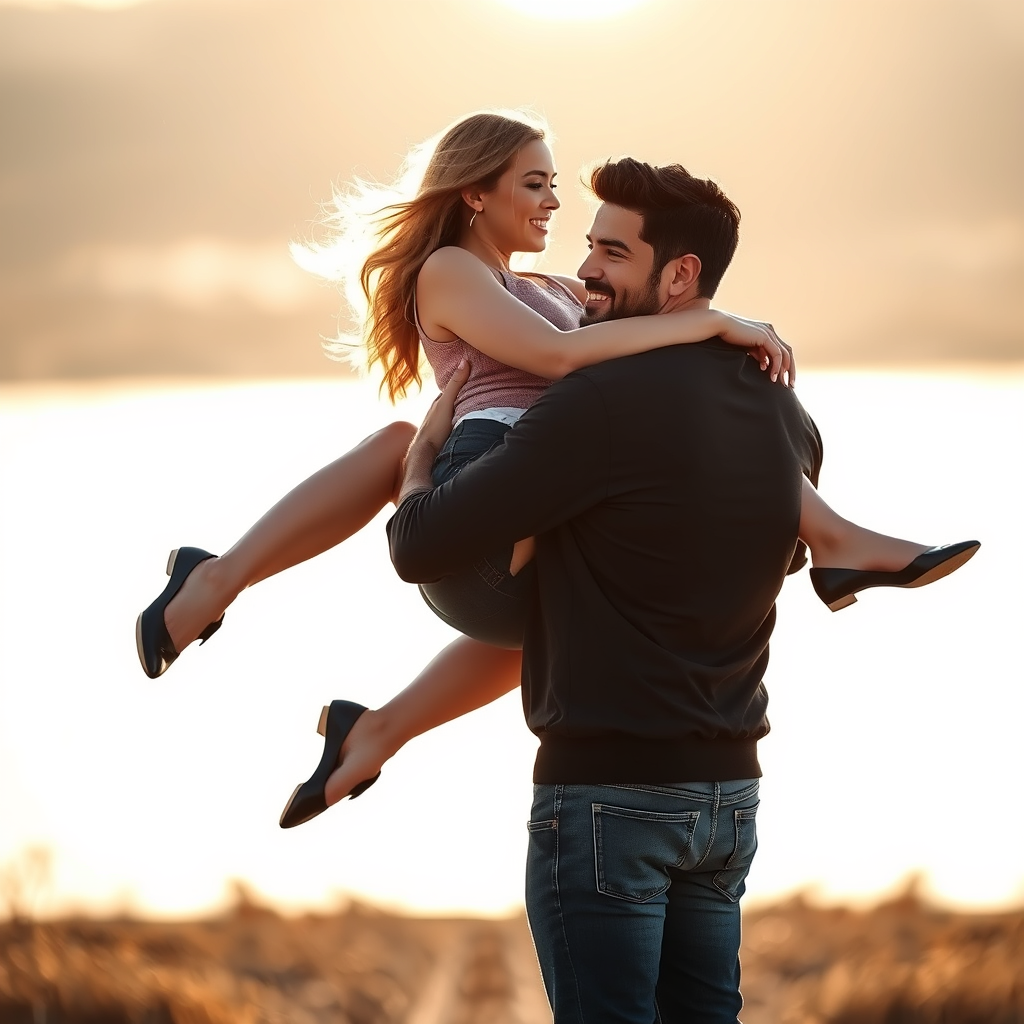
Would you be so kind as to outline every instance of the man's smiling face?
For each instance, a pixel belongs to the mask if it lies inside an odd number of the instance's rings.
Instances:
[[[591,252],[576,274],[586,284],[588,295],[584,314],[580,321],[582,326],[605,320],[659,313],[667,297],[660,294],[660,274],[654,274],[654,249],[639,237],[643,224],[642,215],[629,210],[605,203],[599,207],[587,238]]]

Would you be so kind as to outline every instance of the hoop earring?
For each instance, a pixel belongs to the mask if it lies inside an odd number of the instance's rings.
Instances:
[[[474,211],[474,212],[469,223],[469,228],[471,229],[480,211]]]

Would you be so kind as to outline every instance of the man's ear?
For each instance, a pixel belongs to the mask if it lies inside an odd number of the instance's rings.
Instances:
[[[687,254],[674,260],[667,264],[663,273],[663,281],[667,280],[669,297],[681,295],[693,289],[699,279],[701,268],[701,260],[694,254]]]

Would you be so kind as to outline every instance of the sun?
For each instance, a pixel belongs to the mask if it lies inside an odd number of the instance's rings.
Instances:
[[[533,0],[497,0],[503,5],[525,14],[540,18],[568,20],[590,20],[624,14],[649,2],[649,0],[547,0],[542,5]]]

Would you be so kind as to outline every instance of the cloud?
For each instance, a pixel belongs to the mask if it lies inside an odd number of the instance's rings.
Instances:
[[[1006,271],[1019,273],[1024,265],[1024,225],[1018,218],[1008,217],[984,220],[973,223],[937,222],[919,225],[891,232],[879,248],[893,261],[910,264],[918,263],[922,268],[939,269],[959,275],[985,276]]]
[[[94,291],[116,298],[136,297],[155,298],[172,304],[192,308],[205,308],[226,300],[240,300],[266,312],[282,313],[306,307],[319,295],[322,286],[293,263],[286,249],[277,243],[247,244],[212,238],[192,237],[161,245],[101,244],[76,247],[59,264],[58,279],[63,286]]]

